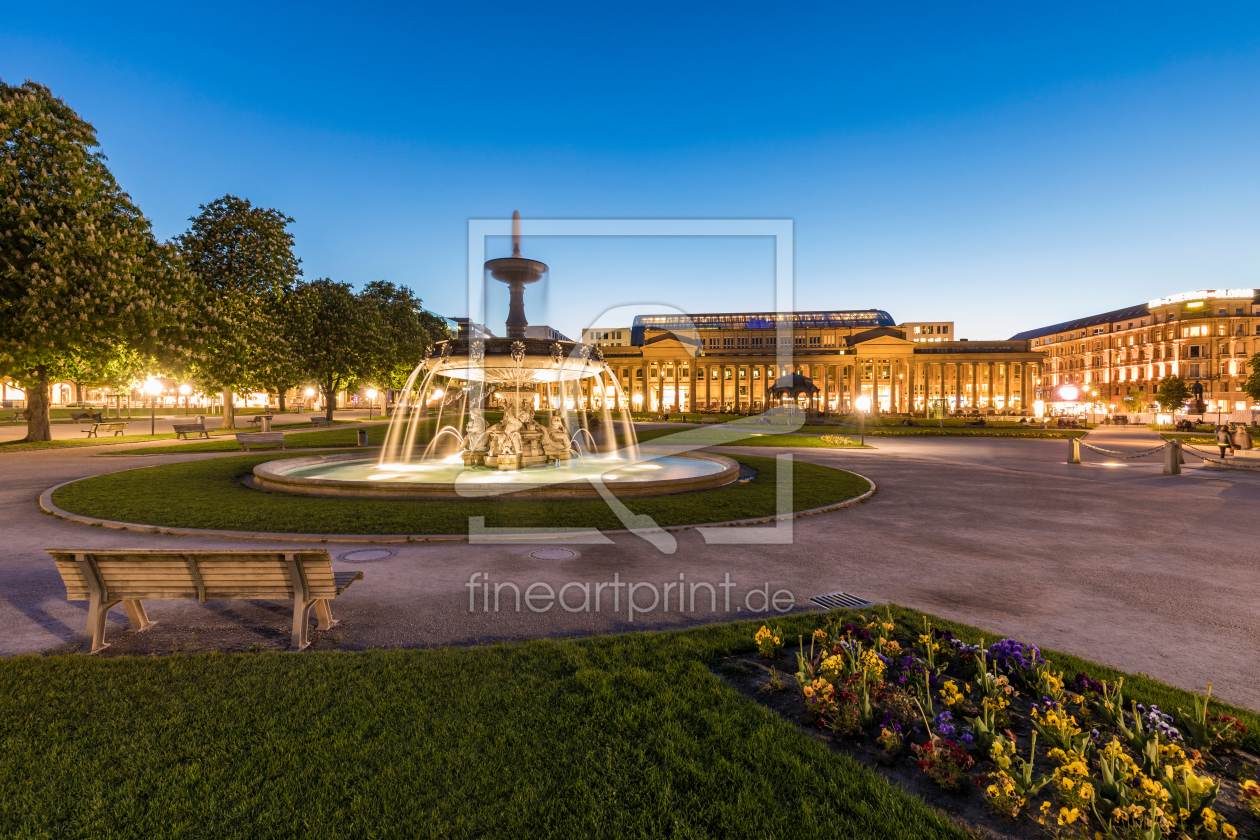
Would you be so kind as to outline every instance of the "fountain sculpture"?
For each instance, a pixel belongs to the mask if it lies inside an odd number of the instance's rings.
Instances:
[[[506,338],[470,331],[468,335],[437,342],[410,376],[399,395],[379,457],[373,461],[355,454],[318,456],[266,462],[255,467],[250,483],[256,488],[311,495],[368,496],[386,498],[428,498],[510,494],[568,498],[597,496],[599,483],[621,496],[654,495],[720,486],[737,480],[739,465],[727,458],[706,453],[675,455],[640,451],[629,412],[629,401],[605,363],[599,347],[576,342],[527,337],[523,288],[547,277],[547,265],[520,255],[520,213],[513,213],[513,256],[486,261],[486,277],[509,286],[510,300]],[[497,409],[503,413],[498,422],[488,423],[486,412]],[[423,446],[418,441],[431,422],[434,433]]]

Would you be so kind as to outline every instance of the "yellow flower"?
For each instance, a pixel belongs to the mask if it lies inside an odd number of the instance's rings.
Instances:
[[[987,795],[995,799],[999,794],[999,790],[996,785],[990,784],[986,790]]]
[[[1091,784],[1087,782],[1083,782],[1079,792],[1083,800],[1089,800],[1093,798],[1094,794],[1094,790]]]
[[[1237,830],[1231,825],[1226,823],[1221,826],[1221,831],[1228,840],[1234,840],[1237,836]]]
[[[1058,817],[1058,823],[1060,826],[1065,825],[1069,825],[1075,822],[1081,816],[1078,808],[1067,808],[1065,807],[1060,810]]]

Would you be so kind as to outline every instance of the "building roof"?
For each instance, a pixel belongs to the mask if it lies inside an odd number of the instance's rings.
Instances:
[[[811,378],[797,374],[791,374],[777,378],[770,390],[771,392],[786,391],[790,392],[799,390],[812,393],[820,390],[815,384]]]
[[[895,320],[885,311],[874,309],[848,310],[793,312],[780,313],[776,312],[680,314],[641,315],[634,318],[633,327],[657,330],[695,329],[699,330],[716,329],[776,329],[785,321],[790,322],[783,325],[798,329],[836,327],[895,327]]]
[[[891,337],[903,340],[906,339],[905,331],[901,329],[890,327],[879,327],[844,337],[845,344],[851,347],[861,343],[882,337]]]
[[[1132,318],[1147,317],[1149,313],[1148,304],[1141,304],[1036,329],[1025,331],[1012,336],[1010,340],[1028,340],[1062,332],[1073,331],[1086,328],[1100,326]]]

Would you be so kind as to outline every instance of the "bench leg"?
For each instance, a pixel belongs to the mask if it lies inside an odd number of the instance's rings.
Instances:
[[[317,601],[315,607],[319,630],[327,630],[339,623],[339,620],[334,619],[331,614],[330,603],[328,599],[322,599]]]
[[[155,624],[148,617],[141,600],[137,599],[124,599],[122,602],[127,614],[132,630],[136,632],[142,632]]]
[[[311,609],[316,605],[317,601],[303,601],[295,599],[294,604],[294,623],[290,651],[300,651],[309,646],[308,630]]]
[[[87,632],[92,638],[90,654],[94,654],[109,646],[104,640],[107,616],[110,609],[120,601],[110,601],[104,602],[100,601],[98,596],[94,595],[90,597]]]

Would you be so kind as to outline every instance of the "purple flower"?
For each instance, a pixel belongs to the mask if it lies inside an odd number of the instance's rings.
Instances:
[[[964,732],[961,736],[961,741],[968,747],[972,747],[974,739],[970,732]]]
[[[1009,672],[1018,669],[1030,669],[1039,663],[1044,663],[1044,659],[1035,645],[1024,643],[1011,639],[1003,639],[990,646],[989,654],[998,669]]]

